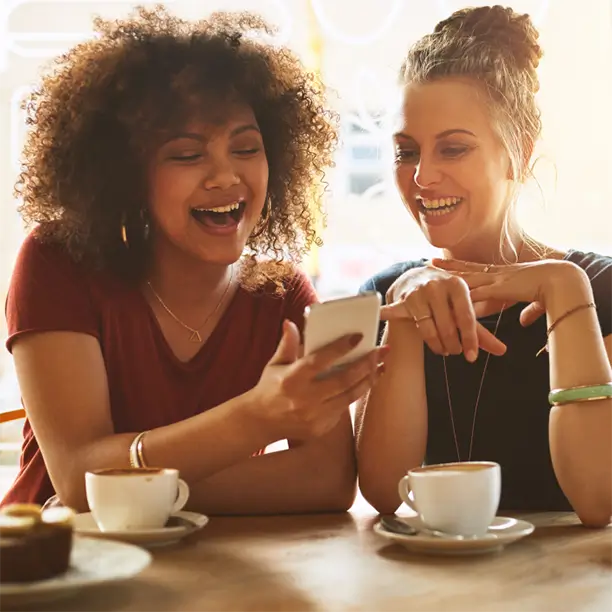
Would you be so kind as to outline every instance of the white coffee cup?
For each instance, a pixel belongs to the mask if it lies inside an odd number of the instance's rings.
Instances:
[[[417,513],[424,527],[454,535],[469,536],[483,536],[493,521],[499,506],[501,491],[501,470],[499,464],[492,462],[462,462],[424,466],[411,470],[399,482],[398,489],[400,497],[409,507]],[[411,490],[414,499],[410,499],[409,494]]]
[[[113,532],[155,529],[164,527],[172,513],[180,511],[185,505],[189,497],[189,487],[179,476],[177,469],[153,468],[109,468],[86,473],[86,495],[94,520],[102,532]]]

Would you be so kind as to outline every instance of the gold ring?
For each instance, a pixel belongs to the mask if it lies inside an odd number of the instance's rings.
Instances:
[[[416,315],[414,318],[413,316],[414,323],[418,324],[421,321],[433,318],[431,314],[427,315],[425,315],[421,317],[417,318]]]
[[[486,273],[488,273],[493,266],[492,264],[488,264],[483,268],[483,272]]]

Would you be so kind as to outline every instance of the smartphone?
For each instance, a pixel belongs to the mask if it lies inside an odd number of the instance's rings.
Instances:
[[[369,292],[359,295],[336,299],[314,304],[305,309],[304,348],[305,356],[346,335],[360,333],[363,337],[360,343],[349,352],[332,365],[332,370],[341,367],[376,349],[380,319],[381,295],[377,292]]]

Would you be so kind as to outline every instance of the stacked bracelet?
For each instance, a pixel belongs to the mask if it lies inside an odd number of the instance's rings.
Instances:
[[[547,337],[546,344],[536,353],[536,357],[539,357],[543,352],[548,351],[548,340],[552,332],[557,326],[561,322],[568,317],[578,312],[583,310],[592,308],[596,308],[595,302],[590,302],[583,304],[579,305],[567,311],[561,315],[549,326],[546,333]]]
[[[135,437],[130,446],[129,453],[130,466],[133,468],[142,468],[147,467],[144,457],[143,448],[143,439],[147,432],[145,431],[140,433]]]
[[[557,406],[572,403],[577,403],[612,398],[612,382],[599,385],[587,385],[564,389],[554,389],[549,394],[548,399],[551,406]]]

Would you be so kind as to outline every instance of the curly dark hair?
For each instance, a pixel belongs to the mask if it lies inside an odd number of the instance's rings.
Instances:
[[[263,232],[248,239],[248,253],[267,256],[274,262],[298,261],[318,239],[316,228],[321,201],[324,169],[332,164],[332,153],[336,143],[336,114],[326,109],[323,88],[315,76],[307,72],[293,52],[262,41],[275,30],[257,15],[243,12],[215,12],[206,20],[191,22],[176,18],[160,5],[151,10],[138,6],[127,19],[112,21],[94,19],[97,37],[80,44],[57,59],[25,105],[29,128],[23,152],[23,165],[15,189],[21,201],[20,212],[27,225],[38,224],[37,232],[41,239],[62,244],[76,261],[85,261],[135,281],[143,276],[149,252],[142,222],[147,206],[146,164],[165,133],[183,126],[186,118],[217,116],[234,101],[248,104],[253,110],[260,127],[269,166],[268,200],[271,214]],[[255,286],[270,275],[263,267],[252,265],[246,283]],[[129,249],[121,241],[121,227],[124,222],[129,231]]]

